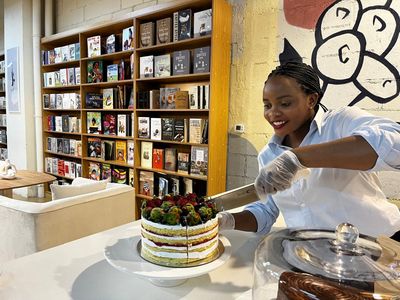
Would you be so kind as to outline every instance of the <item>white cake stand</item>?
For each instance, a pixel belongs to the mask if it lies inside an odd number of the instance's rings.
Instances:
[[[199,266],[181,268],[160,266],[149,262],[143,259],[138,251],[138,244],[141,240],[140,231],[140,227],[136,227],[126,236],[115,238],[111,238],[108,242],[105,248],[105,256],[107,261],[114,267],[119,270],[148,280],[155,285],[165,287],[173,287],[184,283],[187,279],[199,276],[208,273],[224,264],[230,258],[231,252],[231,245],[229,241],[226,237],[219,235],[219,242],[224,250],[222,254],[213,261]]]

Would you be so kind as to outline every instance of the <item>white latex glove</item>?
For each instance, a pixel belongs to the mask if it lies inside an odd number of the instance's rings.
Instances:
[[[228,230],[233,230],[235,227],[235,220],[232,214],[226,211],[222,211],[224,212],[219,212],[217,215],[218,219],[219,231]]]
[[[274,194],[278,191],[281,191],[289,188],[295,179],[301,177],[308,175],[309,171],[306,167],[302,165],[295,154],[291,151],[285,151],[280,155],[260,170],[259,174],[256,179],[255,184],[256,191],[261,200],[268,194]]]

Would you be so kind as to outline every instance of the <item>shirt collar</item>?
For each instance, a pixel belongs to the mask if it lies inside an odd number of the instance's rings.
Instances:
[[[313,120],[310,125],[310,129],[309,131],[313,130],[314,126],[317,128],[319,134],[321,134],[323,117],[325,112],[324,111],[320,106]],[[271,138],[268,144],[276,144],[281,145],[283,141],[283,138],[278,136],[274,134]]]

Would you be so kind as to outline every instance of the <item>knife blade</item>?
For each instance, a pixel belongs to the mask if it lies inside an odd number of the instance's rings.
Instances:
[[[242,206],[249,203],[259,200],[258,196],[255,189],[254,183],[252,183],[247,185],[227,191],[222,193],[207,197],[205,200],[207,201],[211,201],[215,202],[218,210],[221,211],[230,209]]]

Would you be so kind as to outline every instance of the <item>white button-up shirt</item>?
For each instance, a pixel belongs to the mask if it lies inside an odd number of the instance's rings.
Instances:
[[[390,236],[400,230],[400,213],[397,206],[388,202],[382,190],[376,172],[387,170],[400,170],[400,125],[388,119],[374,116],[356,107],[345,107],[339,110],[324,112],[320,108],[310,126],[310,130],[303,140],[300,146],[323,143],[354,135],[362,136],[373,148],[378,155],[377,162],[371,170],[363,171],[329,168],[312,168],[309,177],[296,180],[290,188],[272,195],[268,195],[266,199],[248,205],[246,209],[253,213],[257,220],[258,226],[258,232],[265,233],[269,232],[280,210],[288,227],[324,228],[333,229],[340,223],[348,222],[356,226],[361,233],[373,236],[384,235]],[[283,152],[292,148],[282,145],[282,139],[274,135],[269,143],[263,148],[258,157],[259,167],[263,167]]]

